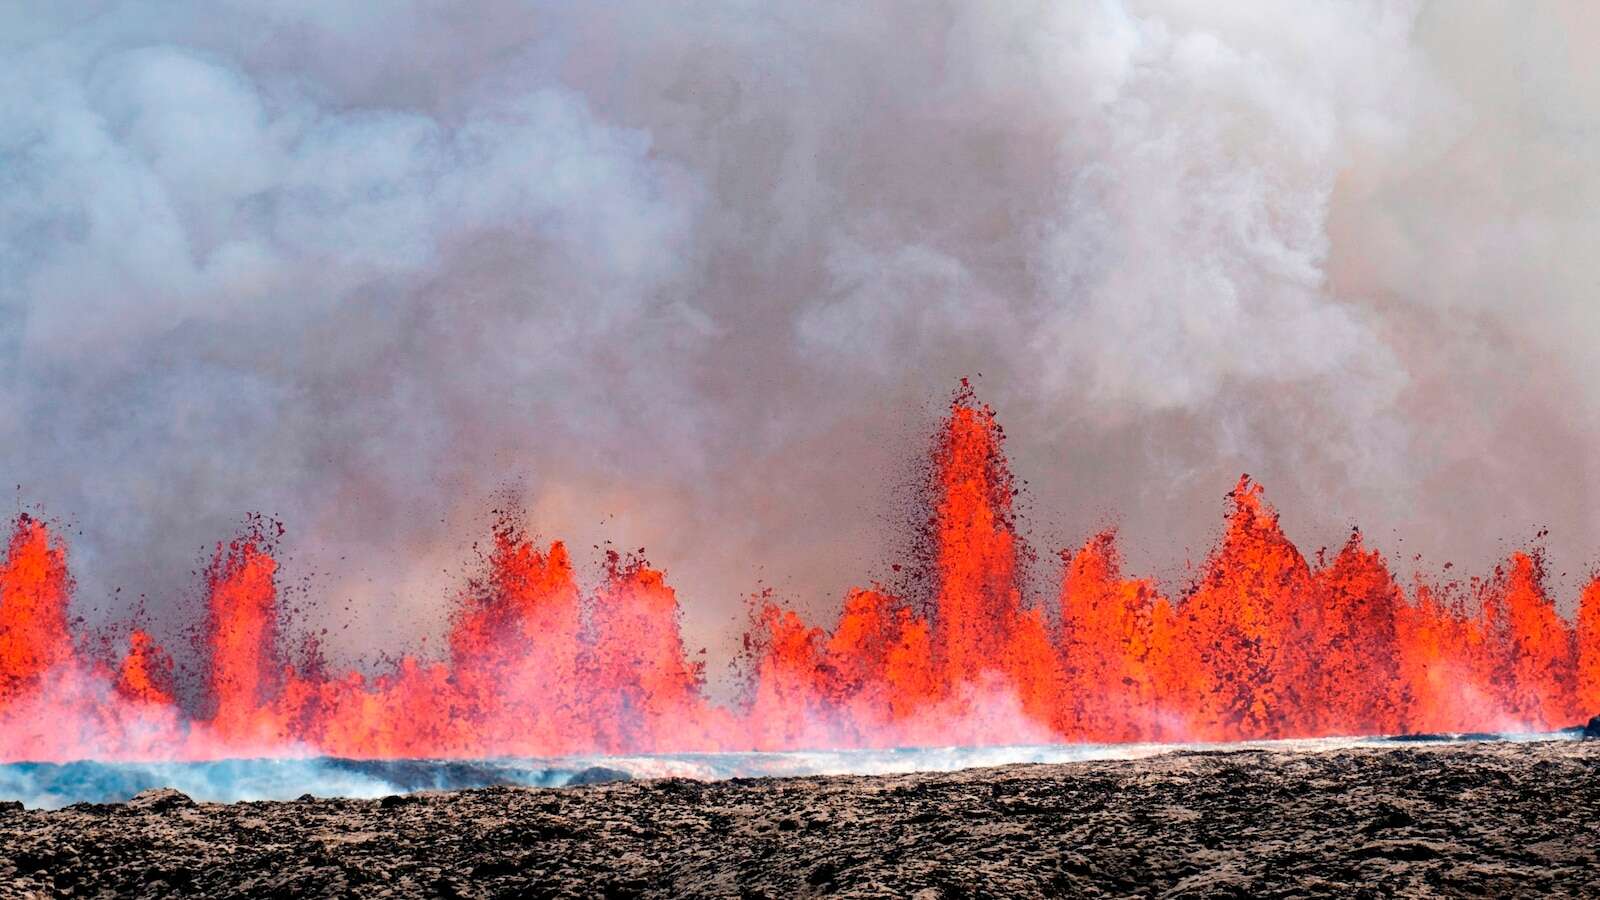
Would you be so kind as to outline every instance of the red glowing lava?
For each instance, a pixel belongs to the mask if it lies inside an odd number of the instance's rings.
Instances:
[[[304,663],[289,665],[279,620],[275,559],[256,529],[218,549],[209,569],[203,700],[179,702],[170,656],[138,629],[115,667],[77,647],[67,615],[72,586],[64,546],[37,518],[19,516],[0,568],[0,761],[324,753],[352,757],[441,757],[1073,741],[1229,740],[1327,735],[1560,727],[1600,708],[1600,578],[1584,588],[1573,625],[1555,611],[1537,554],[1517,553],[1491,577],[1462,587],[1419,584],[1409,595],[1357,532],[1337,554],[1308,561],[1285,536],[1259,485],[1243,477],[1230,495],[1228,526],[1187,596],[1166,598],[1152,581],[1125,577],[1113,533],[1101,533],[1062,557],[1058,594],[1030,604],[1023,587],[1024,547],[1012,518],[1014,487],[993,413],[962,386],[934,445],[927,514],[929,600],[917,605],[880,587],[851,591],[830,631],[764,599],[746,638],[749,684],[731,708],[706,699],[701,667],[688,661],[679,630],[678,599],[662,573],[639,559],[609,556],[600,585],[585,593],[561,542],[540,548],[509,525],[496,529],[485,576],[465,588],[441,662],[403,657],[381,676],[331,671],[310,646]]]

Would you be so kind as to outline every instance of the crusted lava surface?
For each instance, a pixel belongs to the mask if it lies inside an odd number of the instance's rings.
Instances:
[[[0,812],[0,896],[125,896],[770,897],[820,896],[1019,897],[1103,894],[1181,896],[1600,895],[1599,743],[1563,741],[1297,752],[1270,750],[1184,752],[1138,760],[1007,767],[909,775],[747,779],[708,783],[671,779],[556,789],[500,788],[358,800],[196,804],[174,791],[148,791],[128,803]]]

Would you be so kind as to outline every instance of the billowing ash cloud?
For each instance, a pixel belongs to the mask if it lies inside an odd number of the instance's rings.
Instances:
[[[1444,5],[1139,2],[566,4],[488,0],[460,3],[7,4],[0,22],[0,471],[26,502],[72,520],[81,605],[144,593],[155,611],[179,609],[205,551],[255,509],[286,521],[287,579],[351,622],[363,648],[434,629],[496,499],[512,484],[541,534],[646,548],[684,593],[691,640],[719,647],[742,622],[739,598],[762,579],[818,613],[889,560],[907,462],[956,377],[973,374],[1006,423],[1018,473],[1031,482],[1034,535],[1047,550],[1119,520],[1138,566],[1182,587],[1183,563],[1206,552],[1224,493],[1243,470],[1266,482],[1292,534],[1314,547],[1359,521],[1391,552],[1486,567],[1513,541],[1549,524],[1557,562],[1576,570],[1597,545],[1595,352],[1600,340],[1600,142],[1600,32],[1582,3]]]

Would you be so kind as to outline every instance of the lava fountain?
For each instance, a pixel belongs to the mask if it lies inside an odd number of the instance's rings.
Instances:
[[[94,653],[68,616],[73,585],[64,542],[35,516],[16,518],[0,570],[0,761],[201,760],[240,756],[475,757],[1077,742],[1219,741],[1425,731],[1542,730],[1569,724],[1600,707],[1600,579],[1583,589],[1575,624],[1556,613],[1537,552],[1517,552],[1490,576],[1464,584],[1398,583],[1383,556],[1354,532],[1340,551],[1307,559],[1284,534],[1259,485],[1243,476],[1230,494],[1226,529],[1185,596],[1166,597],[1153,581],[1124,575],[1114,533],[1101,533],[1060,556],[1059,590],[1048,598],[1028,597],[1022,572],[1031,558],[1013,519],[1015,488],[994,414],[963,383],[933,443],[925,507],[925,596],[909,599],[879,585],[850,591],[832,628],[817,627],[765,597],[756,602],[745,646],[747,684],[737,704],[709,702],[701,666],[688,661],[679,632],[678,599],[662,572],[641,558],[609,554],[597,586],[581,588],[564,544],[536,545],[511,523],[496,527],[484,575],[463,587],[442,660],[403,656],[380,674],[332,670],[312,644],[290,654],[281,626],[271,530],[258,521],[216,551],[206,574],[201,700],[178,699],[171,656],[137,628],[119,654]]]

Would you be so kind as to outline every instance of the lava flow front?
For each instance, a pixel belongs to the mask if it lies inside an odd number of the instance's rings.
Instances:
[[[171,657],[146,633],[135,629],[118,660],[71,631],[66,547],[38,518],[18,516],[0,574],[0,760],[200,759],[230,756],[329,754],[350,757],[447,757],[1084,741],[1228,740],[1420,731],[1543,729],[1570,724],[1600,707],[1600,579],[1583,590],[1575,626],[1555,612],[1537,553],[1516,553],[1490,577],[1464,585],[1400,587],[1383,558],[1355,534],[1337,554],[1308,561],[1284,535],[1258,484],[1242,477],[1231,495],[1227,529],[1186,596],[1169,599],[1149,580],[1125,577],[1109,531],[1062,555],[1058,595],[1045,601],[1026,597],[1022,568],[1027,555],[1011,515],[1015,492],[992,411],[963,387],[934,443],[927,514],[929,595],[917,603],[879,586],[850,592],[832,629],[812,627],[792,611],[763,600],[747,638],[748,680],[742,701],[727,707],[706,699],[701,668],[687,661],[679,632],[677,598],[661,573],[639,559],[608,558],[598,587],[581,590],[564,545],[535,546],[510,523],[496,529],[486,577],[469,585],[454,616],[444,661],[404,657],[382,676],[330,671],[313,650],[292,666],[279,623],[275,563],[259,526],[218,550],[207,574],[203,689],[180,701]]]

